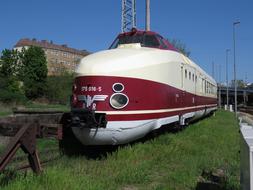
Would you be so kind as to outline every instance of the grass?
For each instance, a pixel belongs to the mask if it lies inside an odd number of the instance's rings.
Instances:
[[[70,158],[65,156],[53,163],[45,169],[42,175],[37,176],[29,172],[25,174],[18,173],[12,181],[7,185],[0,187],[4,190],[17,189],[23,190],[30,189],[38,190],[51,189],[95,189],[113,189],[134,190],[138,189],[143,190],[163,190],[171,189],[180,190],[195,189],[197,182],[198,176],[200,176],[203,170],[212,170],[216,168],[223,168],[227,177],[227,189],[239,189],[239,137],[237,121],[232,113],[222,111],[218,111],[215,115],[191,125],[183,131],[176,133],[166,133],[152,140],[123,147],[101,159],[88,159],[83,156]]]
[[[70,111],[70,110],[69,106],[65,105],[55,104],[45,104],[35,103],[31,103],[26,105],[25,104],[25,108],[32,110],[53,110],[66,111]]]
[[[3,117],[11,114],[13,112],[9,111],[0,111],[0,117]]]
[[[27,103],[26,105],[22,105],[21,107],[27,109],[27,110],[36,111],[46,110],[57,111],[62,111],[66,112],[70,111],[70,110],[69,106],[65,105],[55,104],[50,104],[32,103]],[[20,107],[21,106],[6,105],[4,105],[0,104],[0,117],[3,117],[9,115],[13,113],[12,110],[15,107]]]
[[[11,109],[9,107],[3,106],[1,103],[0,106],[0,117],[3,117],[8,115],[12,113]]]

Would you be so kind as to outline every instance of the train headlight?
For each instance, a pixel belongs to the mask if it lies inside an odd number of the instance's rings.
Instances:
[[[110,103],[113,108],[117,109],[121,109],[125,107],[125,105],[126,107],[129,101],[129,99],[125,94],[121,93],[116,93],[112,95],[110,99]]]
[[[118,93],[123,91],[124,89],[124,85],[120,83],[114,83],[112,87],[114,92],[117,92]]]

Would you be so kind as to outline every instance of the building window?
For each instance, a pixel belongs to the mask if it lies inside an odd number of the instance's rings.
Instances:
[[[187,70],[185,70],[185,78],[187,78]]]
[[[189,78],[191,81],[191,72],[189,72]]]

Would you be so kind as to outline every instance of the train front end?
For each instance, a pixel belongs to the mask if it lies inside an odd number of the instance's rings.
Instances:
[[[152,111],[159,109],[165,109],[167,105],[165,101],[168,99],[165,92],[166,88],[159,83],[153,81],[153,79],[161,76],[165,69],[160,68],[159,62],[164,63],[167,58],[157,38],[157,34],[150,32],[150,33],[134,31],[129,33],[120,34],[116,39],[109,50],[101,51],[90,55],[82,59],[76,70],[76,78],[73,86],[72,105],[72,129],[74,134],[81,143],[85,145],[109,145],[124,144],[133,141],[142,137],[157,127],[156,121],[157,117],[161,117],[161,113]],[[153,74],[158,72],[158,76]],[[159,98],[162,94],[163,98]]]

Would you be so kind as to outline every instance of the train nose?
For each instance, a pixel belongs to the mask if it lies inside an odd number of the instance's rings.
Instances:
[[[150,55],[149,50],[144,50],[122,49],[114,49],[112,50],[108,50],[93,54],[86,57],[82,59],[80,63],[76,69],[76,74],[79,75],[112,75],[115,73],[120,74],[117,72],[125,71],[138,68],[139,67],[143,67],[146,63],[146,61],[142,62],[139,61],[142,60],[147,60],[152,61],[154,58]]]

